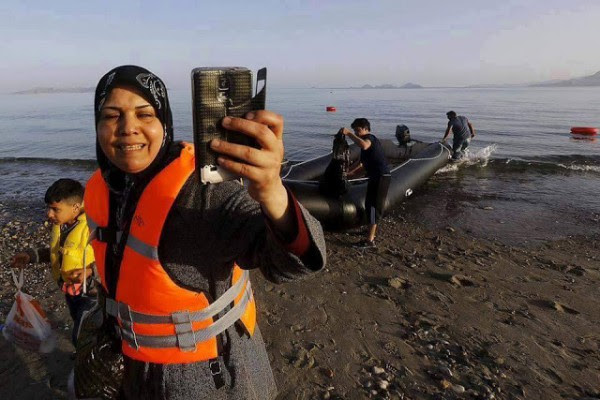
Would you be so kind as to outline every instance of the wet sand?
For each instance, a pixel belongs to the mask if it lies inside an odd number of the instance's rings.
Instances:
[[[415,196],[383,219],[374,250],[356,250],[350,245],[364,237],[363,229],[327,234],[329,262],[325,270],[303,281],[275,286],[254,273],[253,282],[260,312],[259,322],[267,346],[282,399],[591,399],[600,397],[600,238],[597,219],[589,218],[582,230],[589,233],[570,237],[548,227],[548,240],[514,244],[506,232],[529,229],[519,218],[506,218],[506,209],[474,199],[462,207],[473,207],[479,229],[473,229],[443,211],[452,199],[437,198],[434,205],[426,195]],[[48,266],[35,266],[27,274],[26,291],[37,296],[45,308],[59,335],[58,349],[44,356],[16,348],[0,337],[0,399],[66,399],[66,377],[71,368],[70,319],[61,294],[49,280]],[[45,240],[48,230],[39,223],[39,212],[0,205],[0,320],[4,319],[11,306],[14,291],[6,261],[20,245]],[[513,228],[497,222],[505,218]],[[511,211],[517,217],[519,208]]]

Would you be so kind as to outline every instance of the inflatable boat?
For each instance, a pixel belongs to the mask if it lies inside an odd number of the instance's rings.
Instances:
[[[284,183],[292,192],[300,203],[328,229],[344,229],[367,224],[367,218],[364,207],[368,178],[364,177],[351,177],[347,182],[347,191],[340,195],[326,195],[319,184],[325,170],[332,159],[332,152],[323,156],[283,167],[281,176]],[[382,189],[378,195],[377,204],[378,211],[384,212],[411,195],[415,189],[421,185],[439,169],[448,163],[451,156],[451,150],[448,145],[441,143],[427,143],[416,141],[411,141],[404,145],[399,145],[390,139],[380,139],[381,143],[390,167],[391,173],[387,180],[386,184],[380,185]],[[350,162],[358,164],[361,150],[353,143],[350,147]]]

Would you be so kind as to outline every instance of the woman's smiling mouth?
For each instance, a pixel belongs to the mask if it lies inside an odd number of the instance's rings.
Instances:
[[[146,145],[144,144],[119,144],[115,147],[119,150],[123,152],[129,152],[143,149]]]

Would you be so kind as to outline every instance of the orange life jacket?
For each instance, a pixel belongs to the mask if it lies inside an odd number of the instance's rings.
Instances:
[[[178,286],[168,275],[161,264],[158,255],[158,245],[166,218],[179,192],[195,168],[193,147],[186,145],[178,157],[152,179],[142,193],[133,216],[121,264],[115,299],[106,299],[106,312],[117,319],[121,333],[123,353],[133,359],[160,364],[200,362],[218,357],[216,336],[239,320],[251,336],[254,331],[256,320],[256,310],[249,279],[249,273],[234,264],[231,287],[221,297],[210,303],[204,293],[192,291]],[[109,225],[109,190],[99,169],[97,170],[87,184],[84,198],[90,231],[95,235],[92,244],[96,257],[96,264],[102,284],[107,291],[105,260],[107,245],[102,236],[103,229]],[[219,313],[223,314],[217,320],[213,317]],[[226,313],[221,313],[234,303]]]

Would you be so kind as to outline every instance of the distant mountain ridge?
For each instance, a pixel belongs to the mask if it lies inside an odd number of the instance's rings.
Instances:
[[[564,80],[552,80],[533,83],[513,84],[479,84],[464,86],[467,88],[493,88],[526,87],[593,87],[600,86],[600,70],[592,75]],[[71,93],[93,93],[96,87],[75,87],[65,88],[43,87],[39,87],[21,91],[13,92],[10,94],[48,94]],[[399,86],[392,84],[387,84],[375,85],[365,84],[359,87],[348,87],[348,89],[420,89],[425,87],[415,83],[409,82]]]
[[[93,87],[80,87],[64,88],[42,87],[37,87],[39,88],[34,88],[22,91],[13,92],[12,94],[46,94],[67,93],[87,93],[94,92],[95,88]]]
[[[414,83],[409,82],[401,86],[396,86],[392,84],[385,84],[373,86],[369,84],[366,84],[360,87],[349,87],[352,89],[413,89],[422,88],[422,86]]]
[[[592,75],[581,77],[564,80],[559,80],[557,79],[533,83],[513,84],[480,84],[465,86],[468,88],[500,88],[523,87],[591,87],[600,86],[600,70]]]
[[[557,80],[542,82],[531,84],[528,86],[537,87],[582,87],[600,86],[600,70],[592,75],[576,78],[565,80]]]

